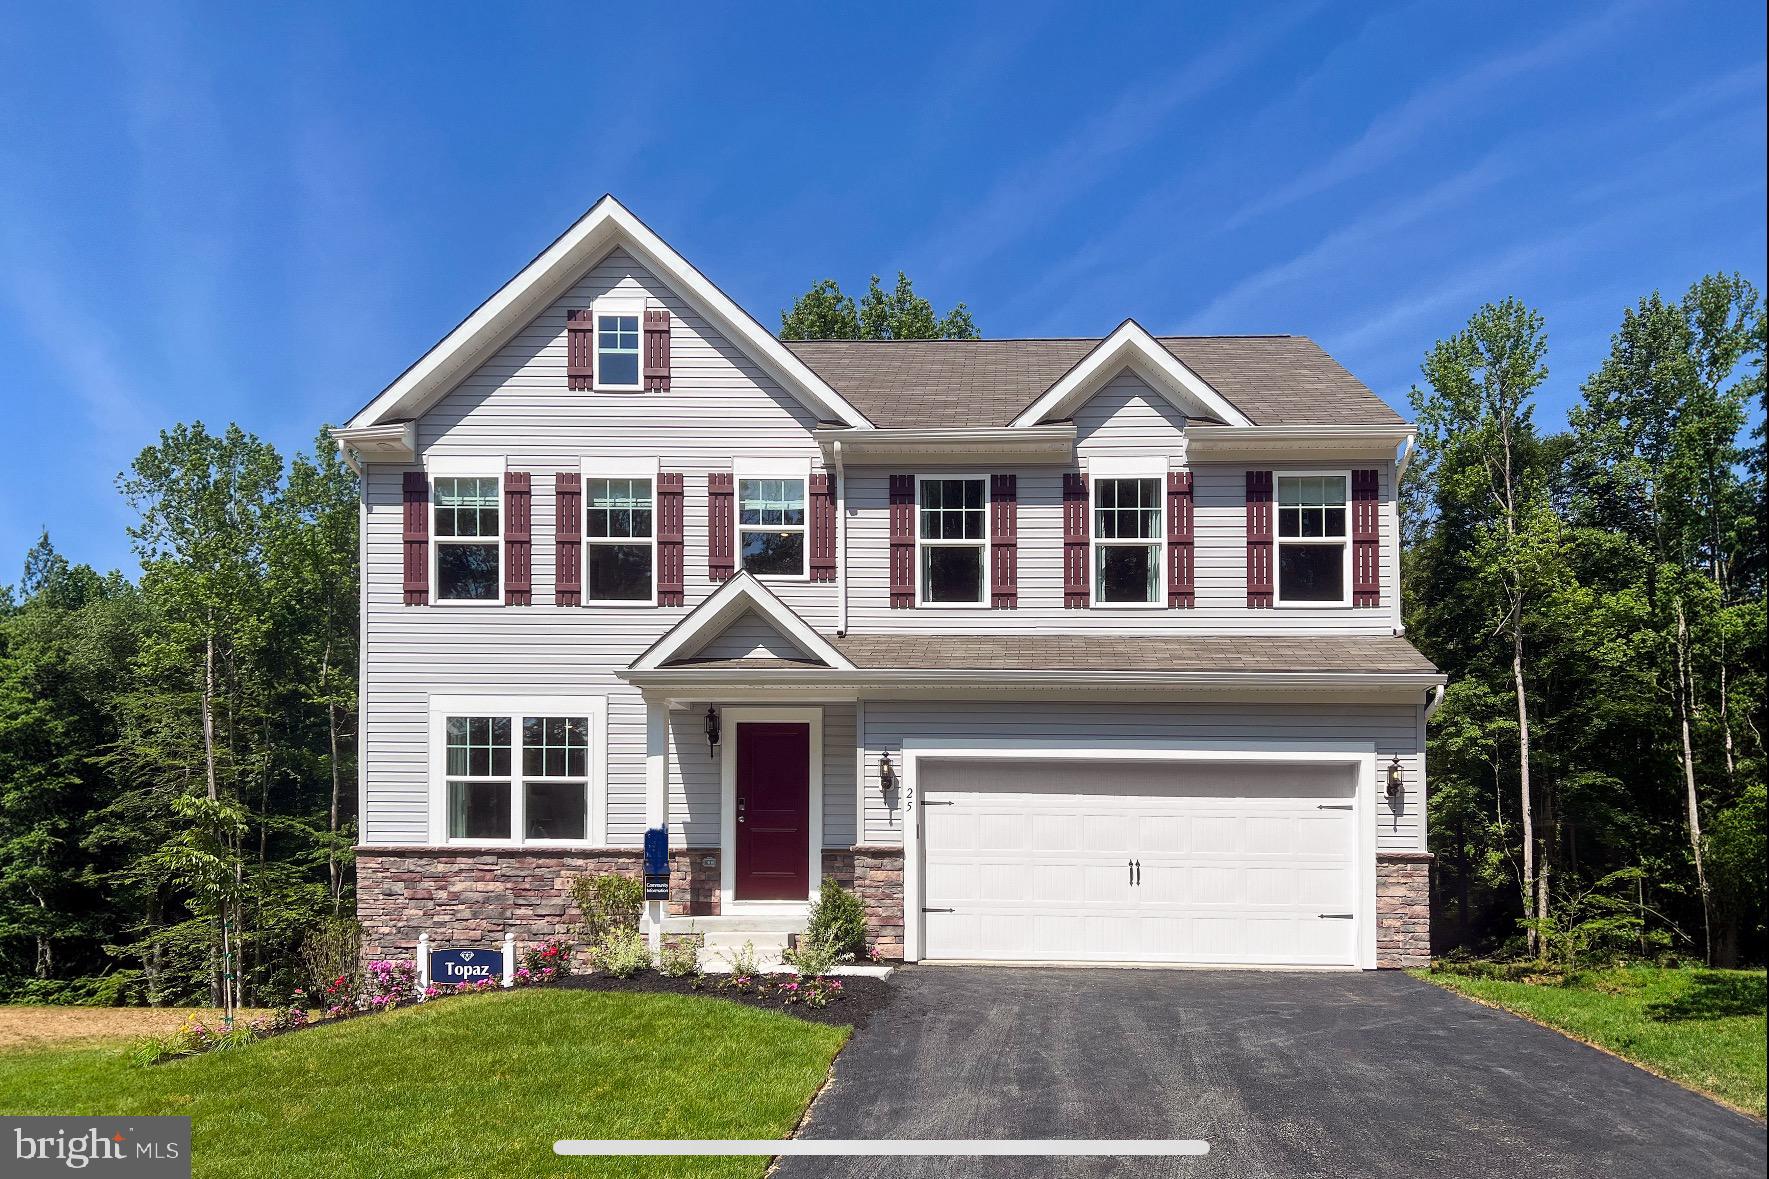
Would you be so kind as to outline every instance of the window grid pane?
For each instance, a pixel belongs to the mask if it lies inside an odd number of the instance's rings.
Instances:
[[[922,480],[920,486],[920,538],[924,540],[958,540],[983,541],[986,531],[986,517],[983,502],[983,481],[979,479],[952,479],[948,480]]]
[[[1159,479],[1101,479],[1098,485],[1095,510],[1095,536],[1101,540],[1161,540],[1161,507]]]
[[[740,524],[769,527],[802,527],[805,519],[805,481],[801,479],[746,479],[740,481],[739,492]]]
[[[435,532],[439,538],[462,537],[496,537],[499,533],[499,479],[495,477],[442,477],[435,480],[434,491]]]
[[[525,778],[561,778],[582,779],[587,777],[588,721],[583,717],[525,717],[523,721],[523,772]]]
[[[649,478],[629,479],[595,479],[589,481],[586,531],[590,539],[648,539],[652,536],[653,520],[652,482]]]

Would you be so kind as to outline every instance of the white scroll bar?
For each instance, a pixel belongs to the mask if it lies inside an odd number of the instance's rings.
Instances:
[[[914,1156],[945,1157],[1046,1156],[1204,1156],[1210,1151],[1207,1140],[1119,1140],[1091,1139],[995,1140],[942,1140],[926,1139],[886,1140],[802,1139],[774,1140],[615,1140],[561,1140],[554,1142],[554,1153],[563,1156]]]

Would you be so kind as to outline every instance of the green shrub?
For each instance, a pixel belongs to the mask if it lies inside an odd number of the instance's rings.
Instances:
[[[857,956],[864,953],[867,928],[864,907],[859,898],[831,877],[824,876],[819,894],[810,911],[806,930],[801,941],[827,945],[834,953]]]
[[[751,978],[760,973],[759,955],[753,942],[747,941],[740,948],[722,955],[730,968],[730,973],[733,981],[742,978]]]
[[[582,940],[593,945],[601,943],[609,934],[619,930],[637,933],[644,900],[644,882],[636,877],[617,874],[599,874],[574,878],[570,889],[581,916],[579,928]]]
[[[806,978],[816,978],[829,975],[837,964],[852,958],[851,954],[838,950],[832,943],[814,938],[808,934],[800,937],[796,947],[783,954],[784,960]]]
[[[659,957],[658,967],[659,973],[667,977],[688,977],[699,973],[698,946],[687,940],[678,938],[665,941]]]
[[[616,928],[611,930],[587,952],[596,969],[615,978],[626,978],[636,974],[652,965],[649,947],[637,930]]]

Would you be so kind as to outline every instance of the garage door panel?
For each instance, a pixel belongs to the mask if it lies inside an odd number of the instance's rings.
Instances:
[[[1070,767],[1033,762],[933,763],[923,766],[925,906],[955,911],[925,914],[927,957],[1014,960],[1310,964],[1355,964],[1356,922],[1322,917],[1322,913],[1351,912],[1356,905],[1355,823],[1350,770],[1325,766],[1203,766],[1093,763],[1081,774]],[[1132,883],[1129,864],[1139,863],[1140,883]]]

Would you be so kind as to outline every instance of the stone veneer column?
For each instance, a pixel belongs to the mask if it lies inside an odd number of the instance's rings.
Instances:
[[[671,877],[669,909],[670,916],[707,916],[720,914],[720,851],[716,848],[685,848],[671,851]]]
[[[1430,931],[1429,872],[1433,856],[1427,852],[1382,852],[1377,854],[1377,965],[1381,968],[1405,968],[1427,966],[1430,961]]]
[[[865,909],[868,928],[867,948],[885,959],[901,959],[903,954],[903,856],[901,848],[875,845],[857,845],[849,849],[826,849],[823,854],[823,871],[857,894]]]

